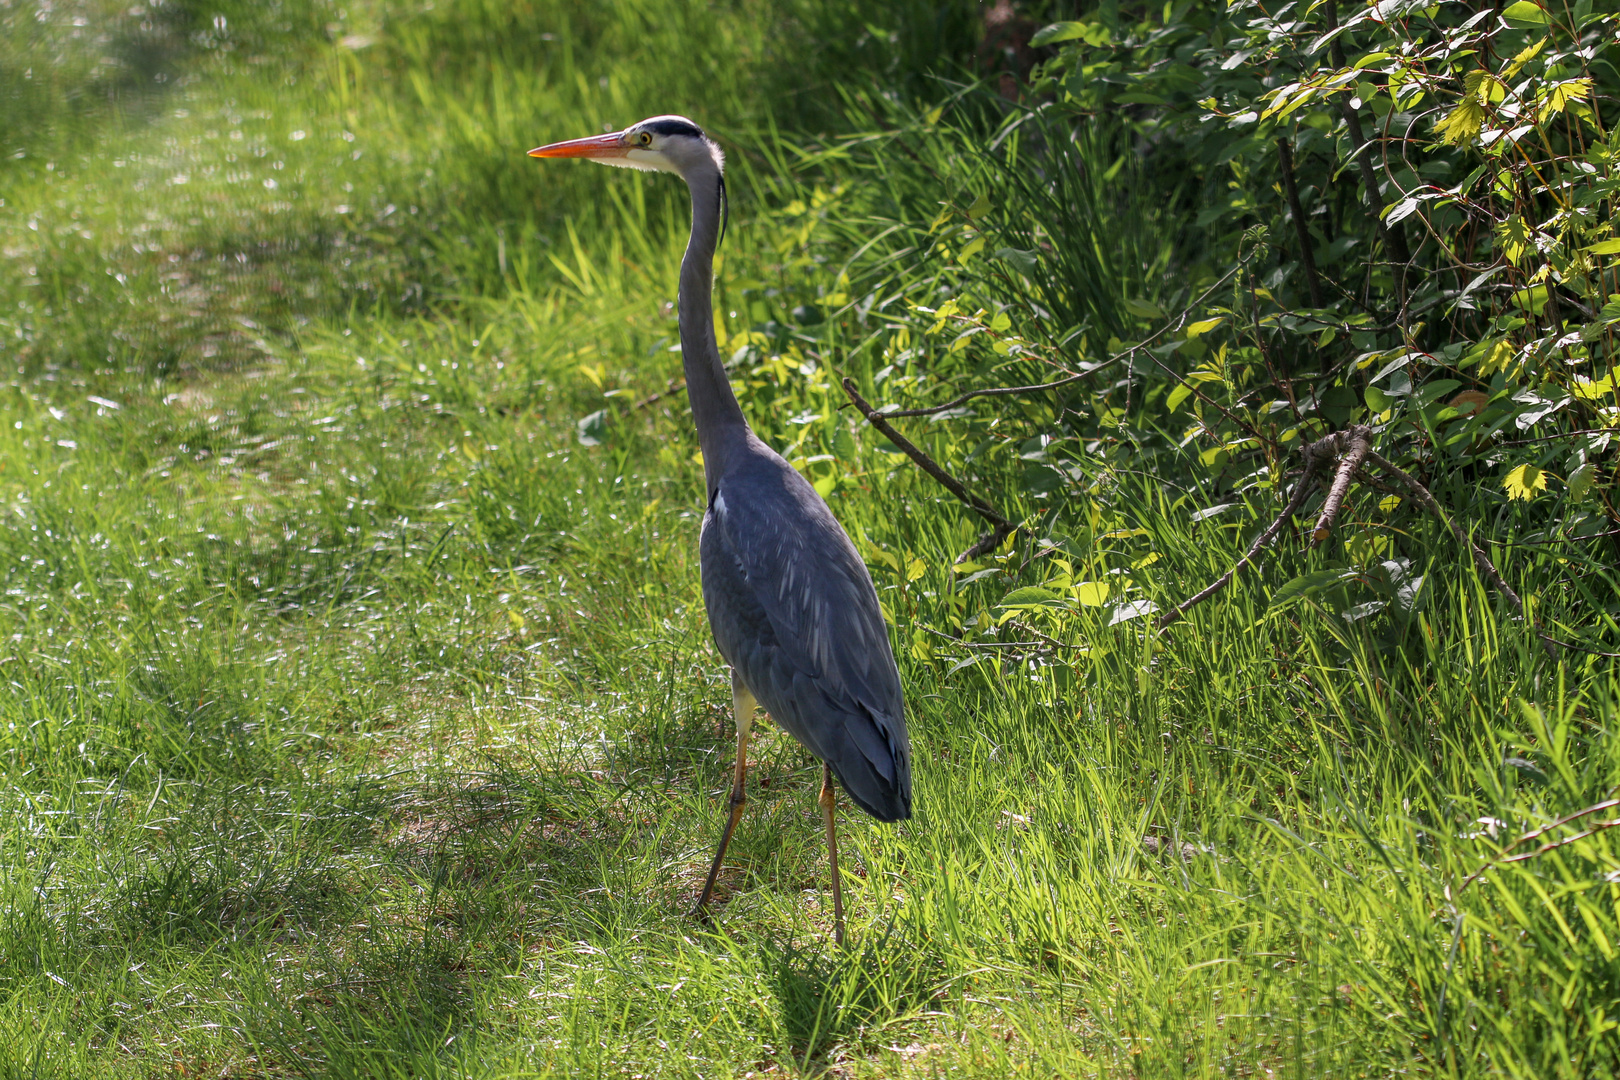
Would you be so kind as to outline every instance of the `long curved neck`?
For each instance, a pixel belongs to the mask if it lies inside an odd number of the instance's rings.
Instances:
[[[715,339],[712,300],[713,261],[721,222],[721,175],[717,167],[695,169],[686,176],[692,199],[692,230],[680,271],[678,302],[679,328],[688,394],[704,458],[707,488],[711,493],[729,450],[744,443],[748,428],[724,368]]]

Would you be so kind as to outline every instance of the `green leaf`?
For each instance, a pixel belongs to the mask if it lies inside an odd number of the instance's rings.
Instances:
[[[1035,252],[1008,247],[1004,247],[995,251],[995,257],[1006,262],[1022,275],[1034,278],[1038,264]]]
[[[1190,517],[1190,521],[1194,523],[1222,514],[1236,507],[1237,503],[1224,503],[1196,511]]]
[[[988,213],[992,206],[988,191],[978,196],[967,212],[969,219],[977,220]]]
[[[580,419],[576,424],[578,442],[582,445],[590,447],[599,445],[605,438],[607,410],[599,410]]]
[[[831,450],[838,459],[845,462],[853,462],[858,452],[858,445],[853,435],[847,427],[840,424],[835,430],[831,443]]]
[[[1528,46],[1513,57],[1511,62],[1501,71],[1500,78],[1505,81],[1513,79],[1524,66],[1538,54],[1548,43],[1551,38],[1543,37]]]
[[[1311,572],[1295,578],[1281,586],[1272,596],[1268,605],[1268,614],[1296,601],[1332,588],[1354,576],[1356,571],[1348,569],[1330,569]]]
[[[1485,107],[1474,94],[1466,97],[1442,120],[1436,126],[1436,134],[1447,144],[1459,144],[1478,136],[1481,132],[1486,115]]]
[[[1573,393],[1582,400],[1597,401],[1615,391],[1615,375],[1612,374],[1601,379],[1592,380],[1582,379],[1577,379],[1571,387]]]
[[[1540,315],[1548,300],[1548,290],[1546,285],[1537,285],[1532,287],[1515,291],[1511,298],[1513,304],[1518,307],[1536,315]]]
[[[1584,251],[1593,255],[1607,255],[1620,254],[1620,239],[1611,239],[1588,246]]]
[[[1381,413],[1391,408],[1394,400],[1382,390],[1375,386],[1369,386],[1365,392],[1365,398],[1368,409],[1375,413]]]
[[[1592,90],[1592,79],[1583,77],[1557,83],[1547,90],[1545,99],[1538,114],[1538,122],[1544,123],[1554,115],[1563,112],[1568,105],[1583,100]]]
[[[1035,586],[1026,586],[1011,591],[1005,595],[999,603],[998,607],[1036,607],[1055,603],[1061,600],[1059,594],[1047,589]]]
[[[1088,28],[1086,23],[1075,21],[1062,21],[1047,26],[1036,32],[1029,40],[1030,47],[1039,47],[1086,37]]]
[[[1528,0],[1520,0],[1507,6],[1502,12],[1502,16],[1510,25],[1520,29],[1547,26],[1550,21],[1548,14],[1541,6]]]
[[[1510,262],[1518,262],[1532,242],[1531,231],[1522,218],[1516,213],[1496,226],[1495,232],[1502,245],[1502,252]]]
[[[1460,381],[1453,379],[1441,379],[1424,385],[1418,397],[1419,403],[1426,406],[1457,389],[1462,385]]]
[[[1110,585],[1106,582],[1080,582],[1072,587],[1074,595],[1079,604],[1086,607],[1095,607],[1100,606],[1106,602],[1111,593]]]
[[[1531,500],[1537,492],[1546,490],[1547,475],[1545,471],[1526,464],[1522,464],[1509,472],[1502,482],[1502,486],[1512,500]]]
[[[1423,589],[1428,575],[1417,575],[1406,580],[1399,585],[1396,590],[1397,605],[1404,611],[1410,614],[1414,614],[1422,610],[1428,595]]]
[[[869,562],[874,560],[882,562],[897,572],[900,570],[900,562],[894,554],[871,544],[867,549],[866,555]]]
[[[1137,317],[1149,319],[1161,319],[1165,316],[1163,310],[1156,304],[1149,300],[1137,298],[1128,298],[1123,302],[1126,310]]]
[[[1596,463],[1588,462],[1570,474],[1567,483],[1569,499],[1573,502],[1581,502],[1589,490],[1596,476]]]
[[[1149,600],[1138,600],[1119,604],[1112,610],[1108,625],[1112,626],[1127,621],[1156,613],[1158,609],[1157,605]]]
[[[1414,197],[1401,200],[1386,212],[1385,220],[1387,224],[1396,224],[1416,211],[1421,205],[1422,200]]]

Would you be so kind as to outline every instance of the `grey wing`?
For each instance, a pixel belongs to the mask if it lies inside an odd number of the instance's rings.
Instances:
[[[701,546],[704,594],[716,643],[752,692],[779,723],[833,768],[852,800],[883,821],[910,817],[911,777],[903,697],[885,623],[867,569],[823,501],[797,473],[778,459],[777,467],[751,469],[740,476],[722,478],[705,520]]]

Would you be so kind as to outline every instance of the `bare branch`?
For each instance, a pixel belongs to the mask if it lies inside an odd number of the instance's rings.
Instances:
[[[1336,434],[1336,443],[1349,443],[1339,462],[1336,473],[1323,505],[1322,510],[1312,534],[1311,546],[1315,547],[1328,538],[1356,470],[1370,450],[1371,428],[1361,425],[1357,425]]]
[[[1518,612],[1524,613],[1524,603],[1502,577],[1487,555],[1471,541],[1459,525],[1442,510],[1432,494],[1421,482],[1376,452],[1369,449],[1365,458],[1372,464],[1395,477],[1421,505],[1432,513],[1449,528],[1459,545],[1471,553],[1477,566],[1500,591],[1507,597]]]
[[[941,405],[926,408],[891,410],[881,414],[890,418],[901,418],[933,415],[955,408],[972,399],[984,396],[1002,396],[1050,390],[1078,381],[1133,355],[1146,348],[1169,331],[1180,328],[1191,314],[1246,265],[1247,258],[1230,270],[1195,299],[1188,303],[1174,319],[1169,320],[1157,331],[1114,356],[1090,366],[1078,373],[1046,383],[1019,387],[988,388],[971,391]]]
[[[1183,617],[1187,611],[1226,587],[1243,567],[1249,564],[1262,548],[1266,546],[1303,503],[1308,495],[1316,486],[1315,472],[1308,469],[1306,474],[1301,478],[1289,503],[1271,524],[1256,537],[1243,557],[1221,577],[1197,594],[1163,615],[1156,622],[1156,628],[1161,630]]]
[[[669,383],[664,390],[652,394],[634,403],[631,410],[640,410],[648,407],[669,395],[685,388],[686,383],[684,379],[671,379]]]
[[[996,526],[980,535],[976,542],[955,558],[952,565],[959,565],[992,551],[999,547],[1006,537],[1014,531],[1014,527],[1010,523]]]
[[[1358,427],[1330,434],[1301,448],[1305,463],[1304,473],[1287,506],[1252,543],[1244,555],[1227,573],[1197,594],[1163,615],[1156,621],[1156,628],[1162,629],[1180,619],[1190,609],[1226,587],[1235,577],[1275,536],[1317,486],[1329,460],[1347,449],[1353,450],[1356,437],[1364,443],[1370,436],[1369,429]],[[1345,474],[1335,481],[1336,488],[1342,480],[1347,487],[1348,481]]]
[[[992,536],[996,531],[1005,530],[995,542],[997,546],[1015,526],[989,503],[968,491],[962,483],[946,471],[927,454],[904,437],[859,394],[853,379],[847,377],[842,380],[842,387],[854,405],[880,433],[884,435],[921,468],[976,513],[992,524]],[[976,549],[986,538],[982,537],[969,551]]]
[[[1405,323],[1407,302],[1405,277],[1410,258],[1404,232],[1399,224],[1390,224],[1385,220],[1383,202],[1372,160],[1370,140],[1365,137],[1357,111],[1350,107],[1348,100],[1341,99],[1340,111],[1348,132],[1361,179],[1366,206],[1374,228],[1383,237],[1386,253],[1393,267],[1400,311],[1400,322]],[[1330,58],[1335,67],[1342,69],[1346,66],[1340,38],[1335,35],[1330,46]],[[1330,0],[1323,7],[1330,31],[1338,29],[1336,3]]]
[[[1550,832],[1581,818],[1620,806],[1620,798],[1611,798],[1564,816],[1543,826],[1524,834],[1505,847],[1497,858],[1489,861],[1465,879],[1456,892],[1457,897],[1473,883],[1494,867],[1528,860],[1553,849],[1568,845],[1604,829],[1620,826],[1620,819],[1600,822],[1576,834],[1542,845],[1531,851],[1508,857],[1503,856],[1526,843],[1536,840]]]
[[[1294,170],[1292,150],[1288,138],[1278,138],[1276,142],[1283,187],[1293,220],[1297,239],[1300,246],[1300,259],[1305,273],[1309,297],[1313,308],[1320,308],[1324,306],[1310,235],[1299,198]]]
[[[1564,641],[1538,631],[1538,636],[1545,644],[1571,650],[1594,656],[1605,658],[1620,658],[1620,652],[1604,651],[1576,643]]]
[[[1123,358],[1129,353],[1122,353],[1076,374],[1051,382],[1026,386],[989,388],[971,391],[939,406],[913,409],[891,410],[881,415],[892,418],[903,418],[933,415],[955,408],[972,399],[987,396],[1004,396],[1049,390],[1070,384],[1085,378]]]

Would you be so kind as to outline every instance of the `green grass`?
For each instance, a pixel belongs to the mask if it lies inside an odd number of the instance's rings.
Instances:
[[[1348,621],[1310,604],[1267,616],[1267,592],[1319,556],[1284,554],[1155,643],[1095,612],[1063,624],[1039,610],[990,633],[1005,587],[1131,568],[1142,595],[1172,603],[1229,567],[1251,534],[1235,515],[1192,521],[1208,500],[1098,461],[1075,485],[1067,571],[1024,536],[985,564],[1005,572],[962,585],[947,565],[975,528],[846,414],[828,362],[869,377],[882,343],[837,324],[789,335],[793,309],[882,270],[828,215],[928,213],[955,194],[902,169],[877,179],[809,135],[840,120],[832,84],[921,87],[930,57],[970,55],[972,9],[897,8],[893,46],[838,4],[482,3],[335,6],[229,7],[230,49],[207,35],[214,10],[161,4],[151,31],[123,7],[0,8],[5,111],[0,281],[0,494],[0,1076],[1137,1076],[1606,1075],[1618,1066],[1620,856],[1604,832],[1460,884],[1517,833],[1601,800],[1620,783],[1613,666],[1583,655],[1554,666],[1431,525],[1415,517],[1375,526],[1414,534],[1432,590],[1421,615]],[[527,147],[673,108],[705,120],[727,143],[739,197],[716,292],[741,395],[761,434],[834,489],[832,505],[868,555],[900,646],[917,759],[917,818],[897,828],[843,815],[852,948],[832,949],[813,760],[766,724],[713,932],[687,918],[720,826],[732,752],[726,673],[706,634],[694,557],[702,491],[682,397],[632,407],[679,375],[672,292],[685,228],[684,193],[670,179],[527,162]],[[1613,603],[1613,575],[1585,549],[1514,546],[1497,554],[1552,624]],[[993,647],[1043,629],[1067,643],[1059,653]],[[606,409],[605,439],[582,446],[577,422]],[[51,84],[13,78],[33,61]]]

